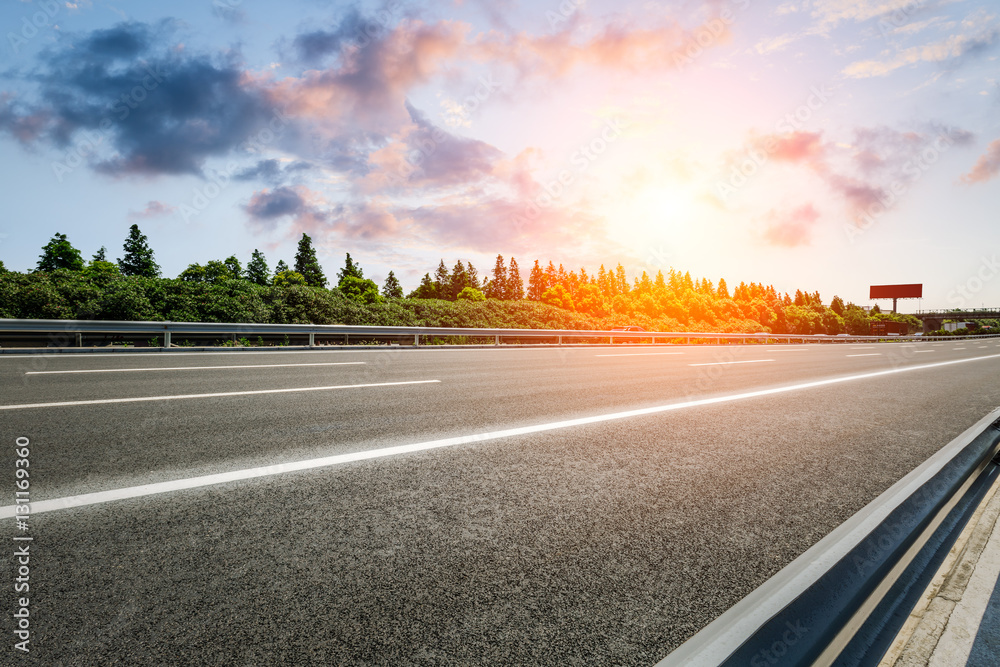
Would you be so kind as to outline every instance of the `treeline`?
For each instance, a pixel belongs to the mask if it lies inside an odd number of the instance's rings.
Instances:
[[[442,259],[433,274],[426,273],[417,287],[407,295],[391,270],[381,289],[348,254],[331,287],[307,234],[302,235],[291,267],[282,260],[271,270],[263,253],[255,249],[245,267],[236,256],[188,266],[176,279],[162,278],[146,236],[133,224],[116,263],[108,260],[103,246],[87,263],[63,234],[56,234],[43,249],[34,273],[7,272],[0,261],[0,318],[156,320],[224,322],[327,323],[420,326],[600,329],[632,324],[659,331],[763,332],[808,334],[869,333],[871,319],[892,319],[920,327],[915,317],[867,311],[836,296],[825,306],[818,292],[779,293],[773,286],[741,282],[731,291],[725,280],[694,279],[671,268],[652,277],[645,272],[630,280],[621,264],[609,271],[603,265],[593,274],[535,261],[525,284],[516,259],[498,256],[490,275],[481,277],[472,263],[460,260],[449,270]]]

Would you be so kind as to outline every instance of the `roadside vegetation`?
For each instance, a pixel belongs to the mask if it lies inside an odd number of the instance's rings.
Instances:
[[[112,262],[103,247],[87,262],[63,234],[57,234],[43,248],[34,272],[8,272],[0,261],[0,317],[11,318],[283,323],[509,328],[605,329],[625,325],[640,326],[649,331],[822,334],[867,334],[874,318],[906,322],[916,331],[921,323],[913,316],[867,311],[836,296],[826,305],[818,292],[779,293],[770,285],[742,282],[730,289],[725,280],[713,281],[674,270],[629,278],[621,264],[609,270],[602,265],[594,274],[535,261],[524,281],[517,259],[498,256],[490,275],[481,277],[473,265],[460,260],[449,270],[442,259],[434,273],[426,273],[418,286],[407,295],[392,271],[381,287],[364,276],[363,270],[348,254],[332,285],[319,264],[310,237],[303,233],[292,266],[280,260],[272,271],[263,253],[256,249],[245,266],[236,256],[188,266],[177,278],[164,278],[146,238],[134,224],[123,246],[123,256]]]

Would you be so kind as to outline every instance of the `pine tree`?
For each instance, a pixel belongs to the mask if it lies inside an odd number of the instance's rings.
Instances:
[[[36,269],[40,272],[49,272],[59,269],[68,269],[74,271],[83,271],[85,264],[79,251],[69,243],[65,234],[56,233],[52,238],[42,249]]]
[[[352,277],[360,279],[364,279],[362,268],[352,260],[350,253],[346,253],[345,266],[338,273],[338,285],[343,282],[346,277]]]
[[[486,295],[488,298],[501,299],[507,299],[507,269],[504,263],[504,258],[498,254],[495,265],[492,271],[492,278],[486,290]]]
[[[155,278],[160,275],[160,266],[155,262],[153,250],[149,247],[147,237],[141,233],[137,224],[130,226],[129,235],[123,245],[124,257],[117,260],[122,274],[128,276],[137,276]]]
[[[539,260],[535,260],[534,264],[529,275],[528,288],[528,299],[535,301],[541,301],[541,298],[545,291],[545,280],[543,271],[539,264]]]
[[[408,298],[414,299],[429,299],[438,298],[437,289],[429,274],[425,272],[425,274],[416,290],[415,290],[408,295]]]
[[[93,255],[92,260],[93,262],[100,261],[107,261],[106,256],[106,250],[105,246],[101,246],[101,248]]]
[[[615,280],[617,292],[623,294],[629,292],[629,287],[624,267],[619,263],[616,268],[615,275]]]
[[[261,251],[254,249],[251,259],[246,268],[245,276],[247,280],[259,285],[268,285],[269,269],[265,257]]]
[[[275,268],[274,276],[275,278],[280,274],[289,272],[289,266],[283,260],[279,260]]]
[[[307,234],[303,233],[301,238],[298,243],[297,251],[295,257],[295,272],[301,274],[305,280],[307,285],[322,288],[326,286],[327,280],[318,261],[315,250],[312,245],[312,240]]]
[[[507,274],[507,279],[505,287],[505,298],[509,300],[522,300],[524,297],[524,290],[523,281],[519,271],[519,267],[514,257],[511,257],[510,263]]]
[[[481,290],[482,288],[477,270],[470,261],[466,268],[466,272],[468,280],[468,286],[477,290]]]
[[[436,298],[444,299],[447,298],[447,294],[450,281],[450,276],[442,258],[435,272],[433,282],[435,289]]]
[[[466,287],[470,286],[469,281],[469,277],[465,267],[462,261],[458,260],[452,270],[451,278],[448,284],[447,294],[450,300],[457,300],[458,294]]]
[[[390,270],[382,288],[382,295],[386,298],[392,298],[394,299],[403,298],[403,291],[401,286],[393,271]]]

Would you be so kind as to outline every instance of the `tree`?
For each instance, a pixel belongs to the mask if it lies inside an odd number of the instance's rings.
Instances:
[[[382,296],[386,298],[392,298],[394,299],[403,298],[403,291],[401,285],[391,269],[382,288]]]
[[[462,261],[458,260],[452,271],[447,291],[447,297],[451,300],[456,300],[460,292],[466,287],[471,287],[468,274]]]
[[[435,287],[436,298],[447,299],[447,292],[450,281],[449,271],[441,258],[439,265],[435,271],[433,283]]]
[[[726,281],[720,278],[720,280],[717,289],[717,296],[722,299],[729,299],[730,297]]]
[[[470,286],[465,286],[457,296],[457,300],[467,300],[475,302],[486,300],[484,294],[479,290]]]
[[[507,299],[507,269],[504,263],[504,258],[498,254],[495,265],[492,271],[492,278],[485,293],[486,298],[502,299]]]
[[[437,298],[437,288],[428,273],[425,274],[416,290],[415,290],[408,295],[408,298],[415,299],[430,299]]]
[[[360,279],[364,279],[362,268],[352,260],[350,253],[346,253],[345,267],[338,272],[338,285],[342,284],[346,277],[352,277]]]
[[[557,283],[546,290],[542,296],[541,301],[549,305],[570,310],[574,310],[574,304],[571,296],[567,289],[560,283]]]
[[[261,251],[254,249],[251,259],[246,268],[245,276],[247,280],[259,285],[267,285],[270,273],[265,257]]]
[[[74,271],[83,271],[85,264],[80,252],[69,243],[65,234],[56,233],[52,238],[43,248],[36,268],[37,272],[49,272],[59,269],[68,269]]]
[[[536,259],[529,275],[528,290],[528,299],[535,301],[541,301],[541,298],[546,288],[544,272],[540,266],[539,261]]]
[[[512,256],[507,274],[507,278],[505,294],[505,298],[509,300],[522,300],[524,297],[524,289],[523,282],[516,259]]]
[[[284,287],[295,285],[307,285],[306,278],[296,271],[289,271],[287,269],[276,273],[273,283],[275,286]]]
[[[129,235],[123,245],[124,257],[117,260],[122,274],[126,276],[135,276],[155,278],[160,276],[160,266],[155,262],[153,250],[149,247],[147,237],[141,233],[137,224],[130,226]]]
[[[279,274],[287,272],[291,269],[283,260],[279,260],[278,264],[276,265],[275,270],[274,278],[276,279]]]
[[[101,246],[99,250],[94,254],[92,258],[92,262],[100,261],[102,262],[107,261],[106,256],[106,250],[105,246]]]
[[[369,279],[365,279],[352,275],[345,275],[339,283],[338,288],[344,296],[356,302],[369,304],[376,303],[381,303],[383,300],[378,291],[378,287],[375,282]]]
[[[839,316],[843,316],[845,311],[845,305],[843,301],[839,296],[835,295],[831,302],[830,309]]]
[[[243,273],[243,269],[240,261],[237,259],[235,255],[232,255],[223,261],[229,273],[229,277],[233,279],[237,279],[241,277]]]
[[[315,250],[312,245],[312,240],[307,234],[303,233],[301,238],[298,243],[297,251],[295,257],[295,272],[301,274],[306,281],[307,285],[321,288],[326,286],[327,280],[318,261]]]

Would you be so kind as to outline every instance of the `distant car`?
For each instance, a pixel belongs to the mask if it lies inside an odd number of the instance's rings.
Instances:
[[[842,337],[850,337],[851,335],[852,334],[844,333],[839,333],[841,334],[837,334],[837,336]]]
[[[637,326],[626,326],[624,327],[613,327],[610,331],[618,331],[639,332],[643,332],[646,330],[641,327]]]

